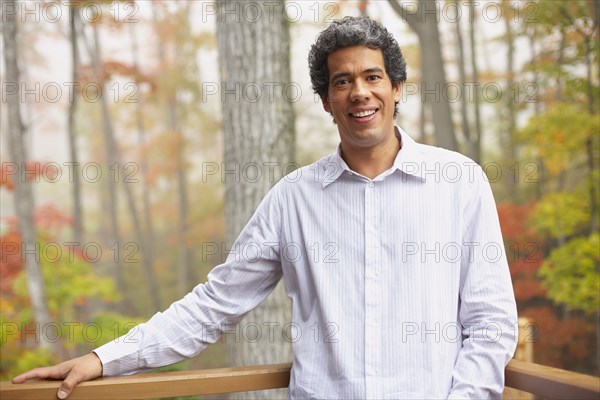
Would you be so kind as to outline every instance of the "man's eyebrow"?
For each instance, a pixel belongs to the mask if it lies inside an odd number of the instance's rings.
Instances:
[[[338,72],[333,75],[330,79],[331,82],[335,81],[343,77],[346,77],[351,75],[350,72],[345,72],[345,71],[343,72]]]
[[[375,72],[382,73],[384,72],[383,69],[382,69],[378,67],[375,67],[367,69],[362,73],[373,73]]]
[[[350,72],[343,71],[341,72],[336,73],[331,77],[330,81],[333,82],[339,79],[344,77],[351,76]],[[368,73],[382,73],[385,71],[379,67],[373,67],[367,69],[362,72],[363,74]]]

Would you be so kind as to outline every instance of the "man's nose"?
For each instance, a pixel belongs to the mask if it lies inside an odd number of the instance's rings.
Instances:
[[[352,101],[360,101],[369,98],[369,91],[366,82],[361,79],[356,79],[353,83],[351,90],[350,96]]]

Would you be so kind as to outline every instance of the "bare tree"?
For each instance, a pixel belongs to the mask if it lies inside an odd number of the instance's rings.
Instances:
[[[78,102],[78,97],[76,93],[76,85],[78,81],[79,55],[77,39],[76,19],[78,15],[75,4],[71,3],[69,6],[70,20],[69,18],[70,28],[70,41],[72,57],[72,82],[69,107],[68,110],[68,136],[69,152],[72,165],[73,189],[72,197],[73,199],[73,237],[75,242],[81,242],[83,239],[83,211],[81,197],[81,182],[78,151],[76,137],[76,128],[75,119]]]
[[[593,61],[594,57],[593,50],[597,45],[598,41],[600,20],[600,0],[595,0],[589,6],[592,16],[588,24],[580,26],[564,5],[561,5],[560,10],[562,15],[571,25],[575,27],[576,32],[582,37],[584,44],[584,48],[586,72],[586,82],[588,111],[590,115],[596,115],[598,111],[595,101],[593,78]],[[588,182],[588,186],[590,202],[590,232],[596,232],[600,229],[597,224],[597,202],[596,185],[594,176],[595,166],[595,154],[598,147],[598,143],[594,144],[594,135],[590,133],[586,141],[586,150],[587,164],[589,177]]]
[[[140,157],[140,168],[142,175],[142,209],[143,219],[145,223],[145,234],[140,232],[144,253],[144,263],[147,273],[151,279],[150,289],[153,293],[153,303],[155,309],[161,309],[159,289],[156,280],[154,270],[154,226],[151,212],[148,173],[148,161],[144,150],[146,143],[146,131],[144,125],[143,106],[143,102],[137,99],[135,115],[138,138],[138,146],[142,149]],[[139,53],[135,28],[135,24],[130,24],[130,31],[132,46],[133,68],[137,77],[141,76],[139,64]],[[136,225],[141,226],[140,221]]]
[[[475,34],[475,3],[473,0],[469,0],[469,38],[471,58],[471,66],[472,78],[475,83],[479,83],[479,71],[478,67]],[[473,94],[474,98],[473,104],[475,117],[475,136],[474,140],[475,146],[474,152],[475,154],[474,161],[479,162],[481,161],[481,148],[482,134],[480,108],[479,90],[475,89]]]
[[[461,89],[462,87],[461,93],[465,94],[467,92],[466,85],[466,63],[464,47],[464,41],[461,29],[460,19],[459,17],[455,24],[456,35],[457,39],[457,47],[459,56],[458,65]],[[463,134],[468,147],[467,152],[471,158],[475,158],[475,143],[473,143],[473,139],[471,134],[470,123],[468,117],[468,109],[469,104],[467,101],[467,96],[463,95],[462,94],[460,108]],[[458,9],[459,5],[458,0],[454,0],[454,3]]]
[[[449,102],[440,96],[447,84],[445,74],[438,27],[436,5],[435,0],[418,0],[415,12],[410,12],[396,0],[388,0],[390,5],[399,16],[404,19],[411,29],[417,34],[421,49],[422,86],[420,91],[424,104],[428,106],[433,122],[436,145],[452,150],[458,150]],[[436,95],[426,94],[435,90]]]
[[[502,144],[505,154],[505,158],[512,160],[516,160],[516,149],[514,137],[516,133],[516,109],[514,99],[510,96],[506,96],[506,116],[505,120],[507,125],[504,130],[504,134],[501,138],[503,143]],[[507,48],[507,64],[506,69],[507,73],[506,84],[507,92],[513,88],[515,84],[515,63],[514,59],[515,45],[515,35],[510,18],[507,15],[504,19],[505,25],[505,36]],[[517,182],[512,179],[503,179],[508,194],[509,192],[513,198],[518,199],[519,195]]]
[[[142,258],[141,262],[145,272],[151,302],[154,309],[160,309],[160,300],[158,294],[158,288],[153,268],[147,261],[149,257],[145,243],[132,189],[129,183],[125,181],[125,175],[123,159],[115,135],[106,97],[101,95],[100,100],[106,161],[109,168],[113,169],[114,176],[106,180],[109,197],[107,204],[109,210],[110,230],[111,239],[115,242],[110,246],[118,246],[118,249],[112,249],[116,252],[122,250],[125,244],[121,240],[121,235],[118,222],[117,193],[117,183],[122,182],[127,206]],[[103,93],[105,86],[105,81],[102,71],[102,50],[97,25],[92,23],[93,45],[87,45],[95,76],[100,81]],[[118,291],[122,294],[126,293],[122,261],[119,256],[115,258],[114,275]],[[124,295],[121,305],[122,311],[131,307],[128,298]]]
[[[108,215],[109,231],[107,239],[114,242],[108,246],[121,246],[121,237],[117,213],[118,207],[118,203],[116,183],[110,178],[104,179],[106,186],[108,198],[106,200],[106,205],[108,209]],[[104,140],[105,163],[107,167],[118,165],[116,157],[115,143],[112,139],[112,127],[108,107],[105,96],[101,96],[100,100],[102,120],[102,129]],[[98,31],[97,27],[94,23],[92,26],[93,37],[91,42],[85,34],[85,30],[83,37],[90,57],[95,79],[102,81],[100,41],[98,37]],[[120,257],[114,260],[113,270],[113,274],[116,285],[117,291],[123,295],[120,307],[122,312],[128,305],[121,262]],[[105,92],[104,88],[104,84],[101,84],[102,92]]]
[[[189,223],[189,205],[185,164],[185,142],[181,128],[178,122],[178,91],[176,86],[166,87],[165,109],[168,129],[173,134],[178,134],[182,136],[177,143],[176,153],[175,156],[178,205],[178,248],[177,285],[178,295],[182,296],[189,291],[189,283],[188,279],[190,272],[190,266],[192,259],[192,252],[188,241]],[[162,36],[158,35],[157,43],[159,60],[161,65],[161,72],[163,75],[167,66],[166,45]],[[158,9],[158,3],[155,3],[153,9],[153,21],[156,27],[160,24]],[[193,2],[185,2],[186,12],[189,16],[189,8]],[[177,43],[174,49],[175,54],[179,51]],[[180,3],[175,3],[179,6]]]
[[[37,255],[28,252],[36,248],[36,233],[33,215],[34,205],[34,199],[31,184],[25,178],[25,164],[27,157],[24,137],[26,132],[21,116],[19,90],[13,92],[5,91],[6,100],[8,127],[8,142],[10,155],[17,172],[14,182],[14,201],[20,234],[22,241],[21,245],[27,250],[24,262],[27,275],[27,284],[33,308],[33,315],[35,322],[39,325],[38,330],[43,328],[52,322],[46,300],[43,276]],[[5,83],[19,86],[20,80],[20,73],[18,63],[18,30],[15,15],[18,13],[5,11],[16,9],[15,1],[11,0],[6,2],[3,6],[4,11],[2,29],[6,70]],[[40,341],[40,347],[52,350],[56,350],[54,343],[48,341],[46,335],[39,335]]]
[[[282,167],[293,161],[295,152],[294,135],[294,115],[291,102],[284,97],[285,92],[280,89],[291,82],[289,57],[290,39],[288,23],[281,12],[271,13],[274,17],[271,21],[265,8],[261,11],[264,17],[252,22],[247,18],[236,19],[226,15],[225,10],[239,9],[241,3],[236,1],[220,1],[217,25],[217,34],[222,90],[228,90],[246,88],[267,83],[277,83],[272,96],[263,94],[256,102],[242,97],[238,103],[231,95],[222,104],[225,153],[225,167],[232,170],[255,163],[261,168],[274,163],[276,174],[274,181],[281,178]],[[258,181],[227,179],[225,185],[226,241],[231,245],[273,183],[264,177],[270,175],[263,172],[263,178]],[[269,343],[268,335],[263,335],[263,340],[253,344],[246,341],[230,344],[229,359],[230,364],[263,364],[291,361],[291,346],[278,336],[274,343]],[[245,320],[261,324],[265,321],[283,324],[291,319],[289,300],[280,284],[261,306],[249,313]],[[279,391],[249,393],[247,398],[280,398],[285,396]],[[285,2],[278,0],[276,7],[283,11]],[[256,92],[249,95],[254,99]]]

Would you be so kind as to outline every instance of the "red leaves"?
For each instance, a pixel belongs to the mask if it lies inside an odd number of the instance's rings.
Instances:
[[[528,221],[536,203],[521,205],[511,203],[498,204],[498,211],[506,248],[514,290],[520,317],[527,317],[534,325],[534,330],[528,333],[525,340],[534,342],[534,362],[561,368],[571,369],[589,361],[590,349],[594,344],[594,325],[589,323],[581,313],[569,312],[564,308],[553,304],[542,285],[538,272],[548,250],[542,238],[536,236],[536,232]]]
[[[10,230],[5,234],[0,237],[0,292],[9,292],[12,286],[13,279],[22,271],[23,263],[21,247],[22,241],[19,233],[15,230]]]
[[[542,240],[536,236],[534,229],[527,223],[529,215],[534,208],[534,202],[523,205],[511,203],[498,204],[498,211],[502,230],[506,245],[506,249],[516,298],[518,302],[526,302],[538,298],[545,298],[546,293],[537,277],[537,272],[540,267],[544,257]]]
[[[581,361],[590,355],[590,348],[594,346],[594,325],[588,323],[579,316],[547,306],[535,306],[520,311],[520,316],[529,318],[535,325],[534,333],[525,339],[534,342],[535,362],[559,368],[573,369],[573,365],[581,364]]]
[[[37,208],[34,213],[34,217],[36,228],[53,233],[57,233],[64,227],[72,225],[72,217],[68,214],[62,211],[53,203],[49,203]]]
[[[525,243],[531,241],[538,240],[532,227],[527,224],[527,218],[534,207],[534,203],[529,203],[524,205],[520,205],[513,203],[502,203],[497,206],[502,232],[505,240],[512,242],[517,241]]]
[[[145,83],[149,84],[151,89],[153,90],[156,84],[156,76],[142,73],[138,68],[131,65],[115,61],[106,61],[102,63],[100,71],[96,72],[92,65],[83,65],[78,68],[80,88],[90,82],[100,84],[111,81],[114,76],[119,76],[131,78],[138,84]]]
[[[28,161],[20,165],[13,162],[2,162],[0,165],[0,188],[4,188],[10,191],[14,190],[15,182],[17,179],[23,182],[30,182],[37,183],[43,180],[49,182],[53,182],[59,177],[60,167],[57,163],[33,161]]]
[[[8,227],[6,231],[0,238],[0,292],[10,292],[14,278],[20,273],[24,266],[25,257],[25,253],[22,248],[23,242],[18,227],[16,218],[6,218],[4,221]],[[37,208],[34,213],[34,220],[37,231],[49,235],[58,235],[61,229],[72,224],[72,220],[71,216],[63,212],[55,204],[47,204]],[[78,249],[74,247],[73,254],[81,258],[83,258]]]

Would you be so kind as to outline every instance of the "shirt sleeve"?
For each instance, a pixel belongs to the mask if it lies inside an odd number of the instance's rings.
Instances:
[[[462,329],[462,347],[458,355],[453,372],[452,387],[449,395],[449,399],[479,398],[477,399],[501,398],[504,387],[504,369],[514,354],[518,338],[517,310],[496,207],[491,189],[482,170],[478,168],[477,178],[473,188],[471,199],[464,210],[465,224],[460,283],[459,319]]]
[[[159,312],[146,322],[136,326],[127,334],[94,350],[103,364],[103,376],[110,376],[131,374],[174,363],[186,358],[195,356],[210,344],[218,340],[223,331],[232,328],[251,310],[270,294],[282,276],[279,249],[280,216],[275,191],[271,189],[237,239],[224,263],[216,267],[210,272],[206,283],[197,285],[192,291],[180,300],[174,303],[165,312]]]

